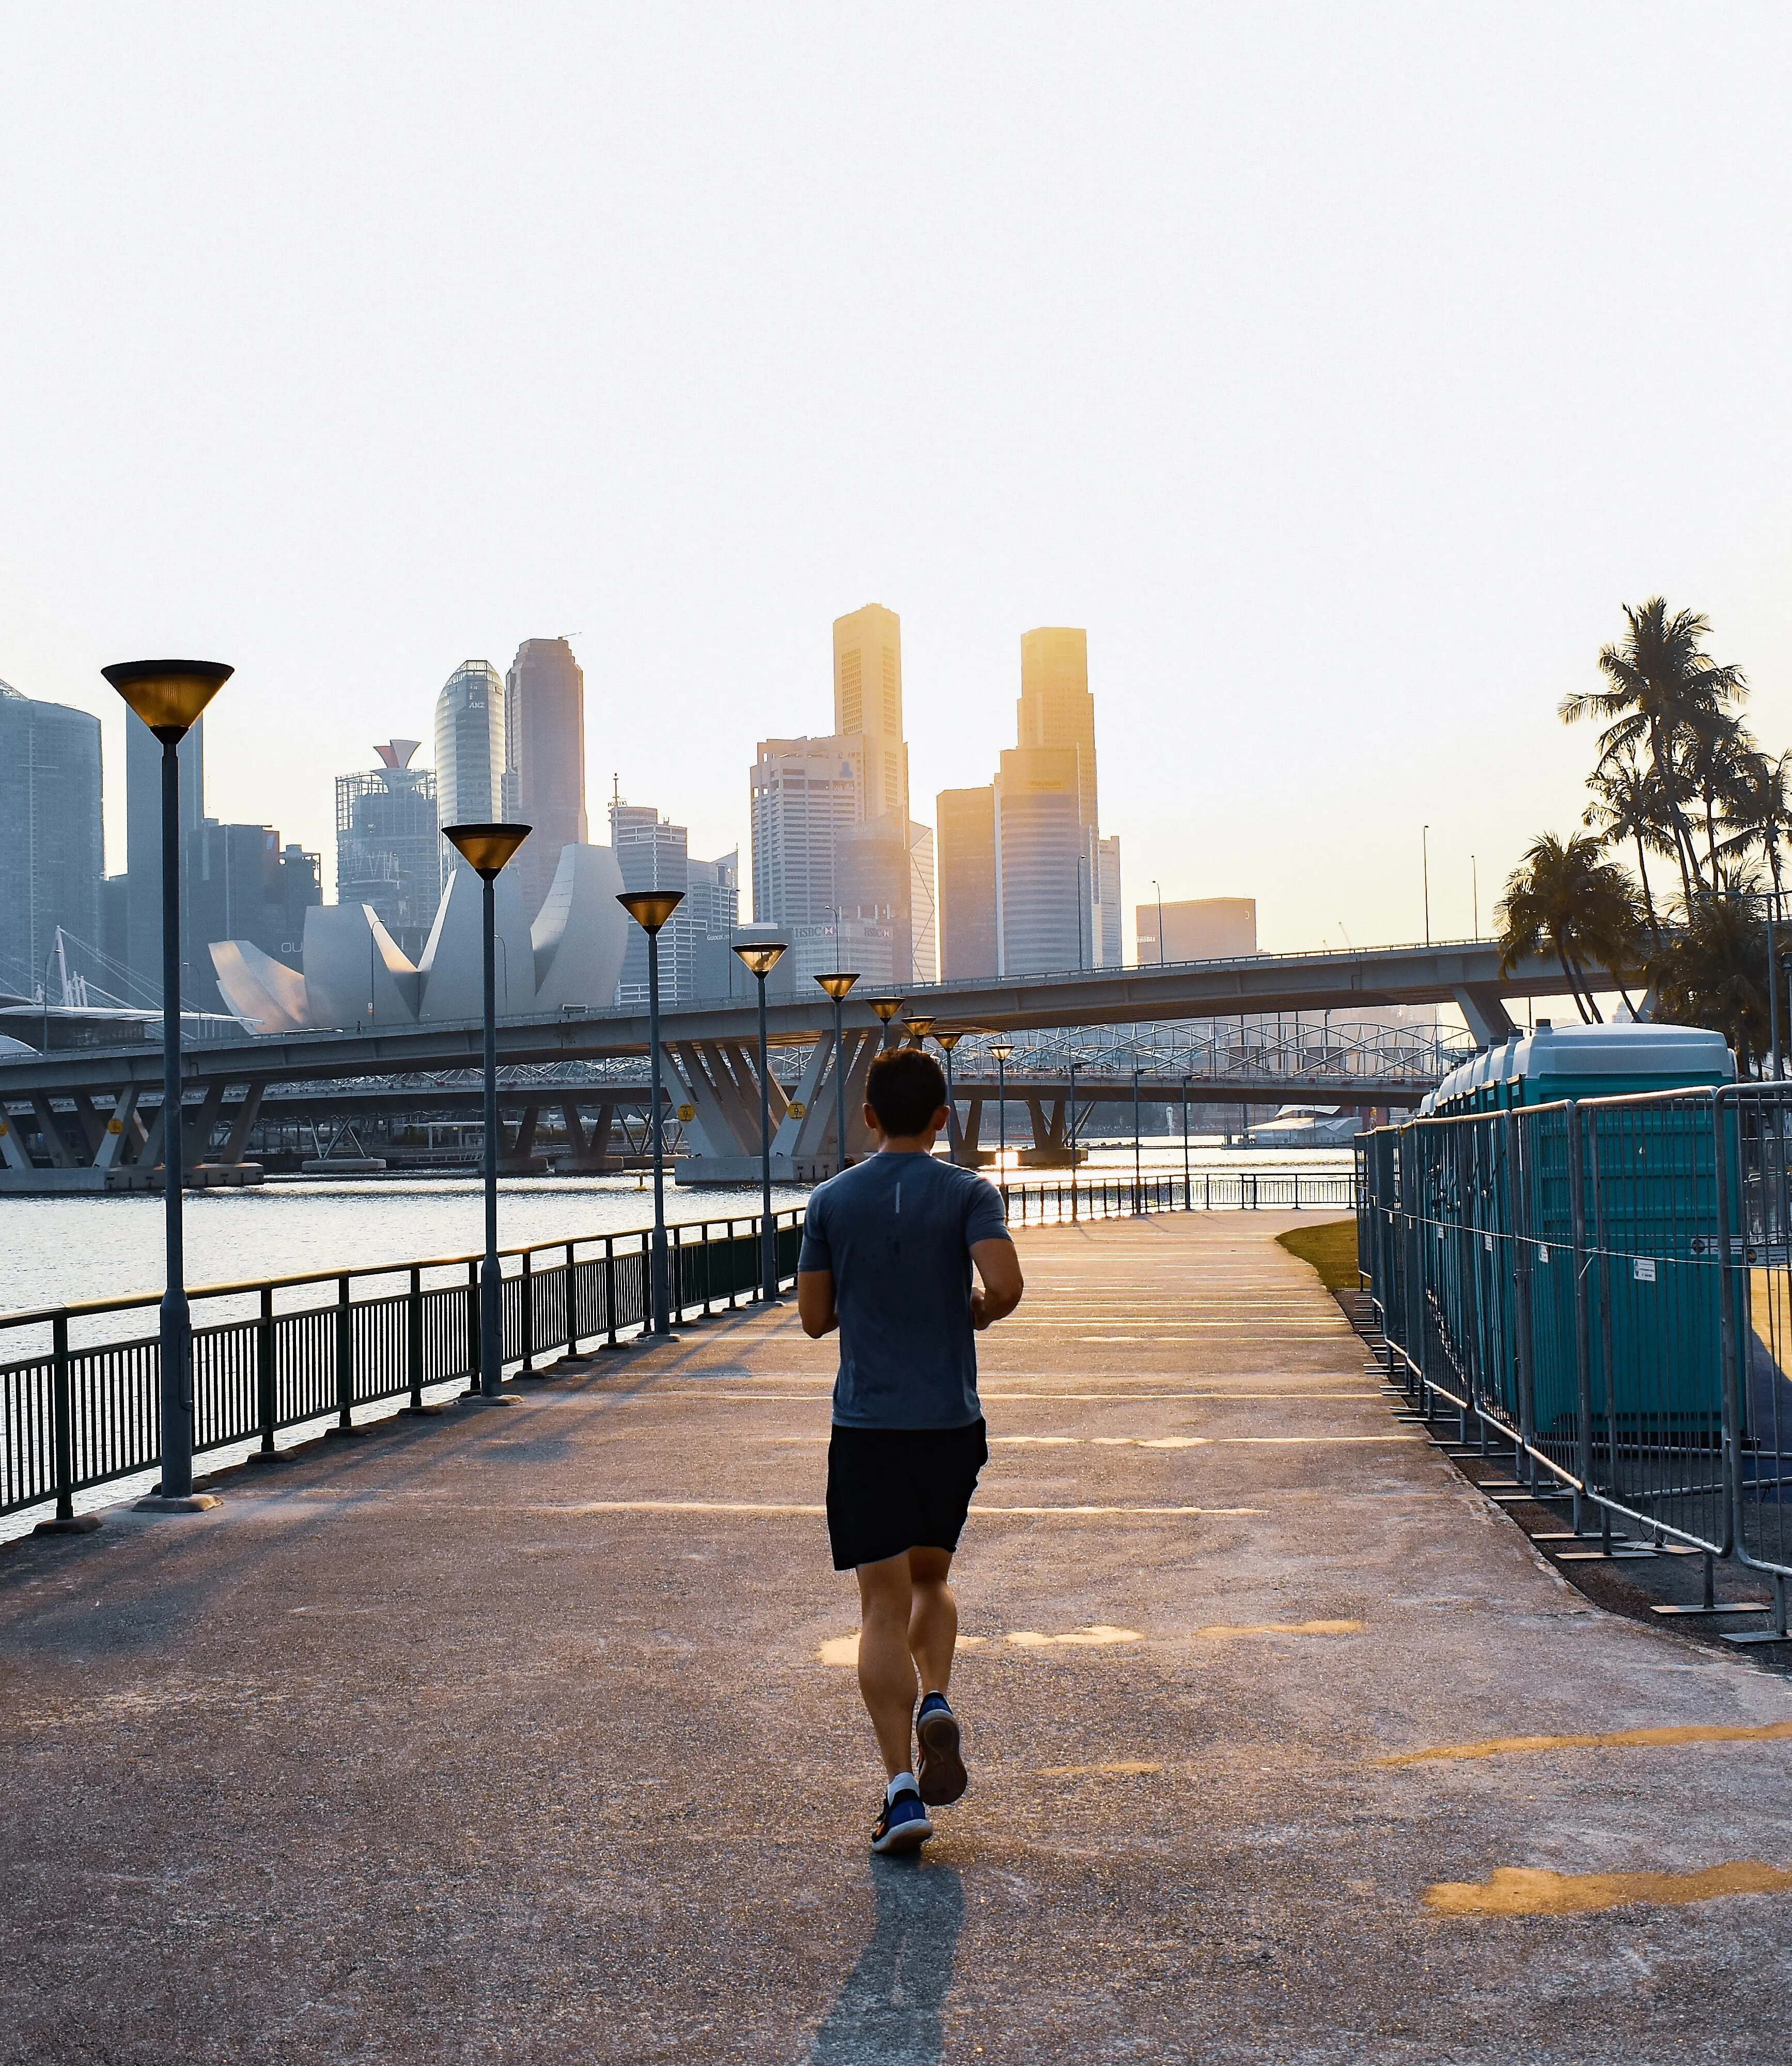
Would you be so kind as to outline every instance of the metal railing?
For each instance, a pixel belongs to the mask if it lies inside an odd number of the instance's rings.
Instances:
[[[478,1387],[479,1256],[468,1255],[203,1287],[189,1293],[194,1308],[192,1408],[195,1454],[258,1440],[260,1454],[273,1455],[278,1432],[325,1420],[351,1433],[357,1410],[401,1397],[420,1411],[426,1390],[460,1381]],[[159,1294],[138,1295],[0,1316],[0,1333],[48,1336],[31,1354],[0,1363],[0,1516],[54,1500],[59,1519],[72,1518],[75,1494],[156,1468],[160,1456],[159,1335],[116,1331],[120,1317],[157,1308]],[[644,1230],[505,1250],[502,1303],[505,1365],[528,1377],[543,1354],[620,1345],[621,1331],[647,1324],[649,1234]],[[737,1307],[759,1288],[760,1219],[757,1217],[671,1226],[671,1302],[675,1319]],[[780,1285],[795,1276],[804,1214],[793,1209],[773,1214]]]
[[[1792,1276],[1789,1274],[1788,1144],[1792,1143],[1792,1084],[1761,1083],[1421,1120],[1362,1136],[1358,1144],[1358,1265],[1388,1347],[1390,1371],[1425,1413],[1454,1408],[1460,1438],[1510,1441],[1519,1484],[1571,1501],[1575,1534],[1595,1526],[1609,1552],[1614,1519],[1708,1554],[1729,1554],[1774,1577],[1774,1631],[1784,1635],[1792,1533],[1780,1488],[1792,1480]]]
[[[1332,1206],[1350,1211],[1356,1205],[1357,1177],[1345,1172],[1239,1171],[1145,1177],[1136,1181],[1129,1177],[1000,1184],[1011,1225],[1066,1224],[1078,1221],[1174,1211],[1294,1209]]]

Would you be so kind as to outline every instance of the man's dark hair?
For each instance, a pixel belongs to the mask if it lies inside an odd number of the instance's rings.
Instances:
[[[881,1051],[872,1062],[866,1080],[866,1095],[886,1136],[911,1138],[924,1131],[938,1110],[947,1103],[946,1080],[942,1069],[931,1056],[918,1048],[903,1047]]]

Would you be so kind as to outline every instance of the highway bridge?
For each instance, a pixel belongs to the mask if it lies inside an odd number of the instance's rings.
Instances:
[[[1417,1100],[1437,1078],[1437,1056],[1394,1050],[1398,1065],[1339,1066],[1325,1022],[1389,1005],[1455,1004],[1478,1039],[1500,1039],[1511,1027],[1507,999],[1559,994],[1563,978],[1553,963],[1532,962],[1503,975],[1492,942],[1282,955],[919,986],[906,992],[906,1018],[1016,1038],[1016,1103],[1070,1096],[1049,1073],[1071,1059],[1066,1039],[1102,1027],[1206,1027],[1206,1039],[1191,1039],[1163,1096],[1178,1096],[1186,1076],[1194,1100],[1387,1106]],[[150,1183],[161,1154],[160,1053],[146,1040],[59,1048],[0,1059],[0,1189],[103,1189]],[[229,1181],[240,1169],[264,1104],[307,1086],[428,1088],[479,1067],[481,1029],[472,1023],[191,1043],[181,1116],[189,1165],[205,1181]],[[497,1037],[517,1155],[530,1123],[522,1089],[537,1088],[537,1112],[557,1107],[574,1140],[573,1166],[602,1166],[624,1095],[610,1095],[606,1077],[626,1069],[624,1091],[649,1043],[646,1013],[622,1009],[501,1020]],[[694,1151],[692,1175],[736,1181],[756,1171],[759,1128],[756,1005],[738,998],[663,1013],[661,1026],[667,1092]],[[770,1005],[776,1166],[798,1178],[833,1166],[835,1061],[830,1003],[817,992]],[[851,1150],[865,1069],[885,1035],[866,997],[848,999],[843,1044]],[[1263,1029],[1274,1016],[1295,1019],[1299,1047],[1291,1067],[1281,1042],[1270,1067]],[[1097,1096],[1089,1078],[1079,1079],[1078,1098]],[[517,1084],[517,1072],[541,1072],[534,1085]]]

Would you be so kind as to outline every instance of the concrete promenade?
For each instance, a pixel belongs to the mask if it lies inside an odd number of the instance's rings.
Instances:
[[[878,1772],[850,1671],[854,1591],[829,1570],[821,1508],[833,1346],[806,1342],[791,1310],[695,1325],[679,1346],[568,1366],[508,1408],[401,1421],[225,1481],[220,1510],[182,1521],[115,1513],[95,1535],[30,1540],[0,1555],[0,2060],[43,2062],[806,2061],[1587,2062],[1783,2061],[1792,2050],[1792,1686],[1749,1663],[1591,1608],[1387,1405],[1333,1299],[1271,1240],[1286,1218],[1219,1213],[1025,1234],[1029,1297],[982,1357],[993,1450],[959,1564],[966,1647],[955,1680],[973,1781],[918,1865],[869,1857]]]

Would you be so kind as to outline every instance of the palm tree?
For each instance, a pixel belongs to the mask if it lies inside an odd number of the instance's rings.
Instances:
[[[1638,966],[1640,920],[1635,889],[1624,869],[1601,857],[1599,841],[1584,832],[1564,840],[1547,832],[1534,840],[1520,866],[1509,877],[1494,914],[1502,973],[1510,973],[1521,959],[1548,951],[1558,959],[1583,1023],[1600,1021],[1587,965],[1606,970],[1630,1004],[1620,972]]]
[[[1656,1018],[1664,1022],[1705,1026],[1723,1032],[1736,1054],[1739,1076],[1749,1073],[1753,1058],[1766,1052],[1769,1043],[1769,1007],[1763,975],[1766,956],[1765,932],[1752,899],[1747,894],[1701,896],[1689,912],[1685,925],[1667,938],[1650,959],[1648,974],[1656,993]]]
[[[1623,606],[1629,630],[1621,642],[1602,649],[1597,663],[1608,685],[1604,690],[1573,694],[1563,700],[1559,714],[1568,723],[1587,716],[1607,720],[1599,741],[1601,759],[1645,747],[1651,771],[1661,785],[1661,799],[1689,909],[1702,879],[1683,804],[1696,777],[1689,768],[1689,735],[1729,717],[1746,694],[1746,680],[1739,667],[1717,663],[1701,649],[1710,627],[1705,616],[1684,610],[1669,618],[1664,598],[1655,598],[1637,608]]]
[[[1638,762],[1633,749],[1609,755],[1602,760],[1587,783],[1595,798],[1583,814],[1583,823],[1595,832],[1602,846],[1612,848],[1628,841],[1634,844],[1646,920],[1652,936],[1659,940],[1661,928],[1647,870],[1647,853],[1652,851],[1672,860],[1676,853],[1672,832],[1664,811],[1662,785],[1652,772]]]
[[[1751,850],[1758,847],[1768,869],[1777,900],[1782,886],[1782,842],[1792,835],[1792,752],[1774,759],[1753,749],[1740,756],[1725,801],[1724,820],[1726,836],[1719,850],[1727,857],[1745,861]]]

